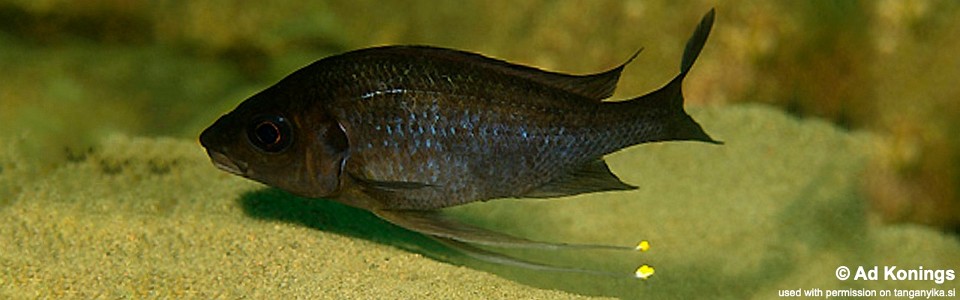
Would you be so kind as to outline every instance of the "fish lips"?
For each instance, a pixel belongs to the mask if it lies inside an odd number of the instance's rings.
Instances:
[[[226,153],[226,147],[223,147],[224,141],[229,139],[224,136],[222,128],[228,128],[227,123],[227,116],[221,116],[216,122],[201,133],[199,140],[202,147],[204,147],[214,166],[221,170],[238,176],[247,177],[249,164],[245,162],[234,160]]]
[[[231,159],[225,154],[221,152],[215,151],[207,148],[207,153],[215,167],[219,169],[238,176],[247,177],[248,164],[244,162]]]

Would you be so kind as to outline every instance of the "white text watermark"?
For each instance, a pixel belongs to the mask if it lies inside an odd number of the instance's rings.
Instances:
[[[942,288],[944,283],[956,281],[956,271],[952,269],[928,268],[922,266],[910,267],[888,266],[840,266],[835,269],[833,276],[840,281],[902,282],[906,281],[917,282],[929,282],[932,286],[928,289],[908,289],[896,288],[882,289],[854,288],[827,289],[815,288],[778,289],[778,297],[815,297],[822,298],[845,297],[896,297],[913,299],[917,298],[926,299],[942,297],[957,297],[956,288]]]

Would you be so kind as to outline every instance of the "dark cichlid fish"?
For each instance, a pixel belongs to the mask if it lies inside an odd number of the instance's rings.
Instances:
[[[503,198],[544,198],[604,191],[634,189],[610,172],[602,156],[629,146],[649,142],[689,140],[715,143],[683,109],[682,82],[705,43],[713,21],[713,10],[709,11],[687,44],[678,76],[657,91],[630,100],[605,102],[613,93],[625,63],[606,72],[587,75],[570,75],[545,71],[462,51],[422,46],[392,46],[363,49],[321,59],[293,73],[272,86],[244,101],[233,111],[221,117],[199,137],[217,168],[307,197],[323,197],[371,211],[395,224],[452,242],[511,245],[570,246],[529,241],[463,225],[435,214],[433,210],[480,200]]]

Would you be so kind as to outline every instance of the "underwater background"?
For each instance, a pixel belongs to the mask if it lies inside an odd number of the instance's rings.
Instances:
[[[837,280],[837,267],[960,270],[960,83],[960,13],[960,3],[952,1],[396,1],[34,1],[0,0],[0,220],[0,298],[70,297],[325,298],[715,298],[772,298],[787,289],[957,289],[959,280]],[[580,74],[605,70],[622,62],[641,46],[645,50],[625,70],[614,99],[630,98],[654,90],[675,75],[685,41],[701,16],[714,6],[718,12],[713,32],[684,86],[688,110],[722,146],[683,142],[641,145],[607,156],[612,171],[639,190],[544,200],[500,200],[449,209],[449,213],[474,224],[538,240],[631,245],[644,238],[654,246],[644,253],[510,251],[512,255],[555,264],[629,273],[642,262],[657,267],[650,280],[530,271],[474,261],[419,235],[396,228],[367,213],[326,201],[300,198],[215,170],[196,140],[201,130],[247,97],[316,59],[350,50],[384,44],[426,44],[466,50],[550,70]]]

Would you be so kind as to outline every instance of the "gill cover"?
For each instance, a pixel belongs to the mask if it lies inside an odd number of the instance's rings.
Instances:
[[[305,152],[305,173],[315,177],[308,181],[314,181],[313,186],[303,187],[307,192],[303,196],[316,197],[326,197],[338,194],[342,178],[343,167],[348,155],[349,144],[345,129],[340,123],[325,115],[320,122],[312,123],[308,122],[307,124],[318,124],[318,127],[304,131],[304,135],[313,140],[308,142]]]

